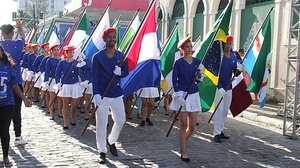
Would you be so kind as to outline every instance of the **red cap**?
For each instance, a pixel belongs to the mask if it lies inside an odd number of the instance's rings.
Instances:
[[[39,44],[37,43],[33,44],[31,44],[31,47],[34,48],[35,47],[39,47]]]
[[[48,45],[49,47],[49,43],[47,42],[43,43],[40,47],[43,48]]]
[[[226,43],[231,42],[233,42],[234,39],[233,36],[228,35],[226,39]]]
[[[50,47],[50,51],[51,50],[55,47],[60,46],[60,44],[58,43],[55,44]]]
[[[102,36],[103,40],[106,36],[108,34],[114,32],[112,33],[116,33],[116,29],[111,27],[107,28],[102,34]]]
[[[74,45],[68,45],[63,48],[65,52],[66,51],[72,51],[76,49]]]
[[[25,42],[24,47],[27,47],[28,46],[29,48],[29,43],[26,43]]]
[[[185,44],[188,42],[191,42],[191,36],[190,35],[185,38],[179,41],[178,45],[177,46],[178,48],[182,48],[184,45]]]

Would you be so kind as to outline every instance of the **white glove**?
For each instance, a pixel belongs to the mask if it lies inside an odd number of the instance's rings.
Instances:
[[[32,71],[28,71],[26,72],[27,74],[27,78],[28,80],[32,80],[34,76],[34,72]]]
[[[94,101],[97,106],[100,106],[102,102],[102,98],[101,98],[100,94],[96,94],[95,96],[94,94]]]
[[[238,63],[237,64],[237,70],[241,72],[242,72],[244,68],[242,64]]]
[[[41,74],[43,73],[39,72],[35,74],[35,77],[36,79],[41,76]]]
[[[181,106],[182,106],[186,105],[186,100],[181,96],[180,95],[177,99],[177,100]]]
[[[218,89],[219,94],[222,98],[226,93],[226,92],[223,88],[219,88],[221,89]]]
[[[203,74],[202,73],[200,78],[198,75],[196,80],[199,82],[202,82],[206,76]]]
[[[203,64],[201,62],[198,67],[198,69],[200,72],[204,72],[203,71],[205,68]]]
[[[88,88],[89,86],[89,82],[90,81],[86,80],[82,82],[81,81],[79,85],[85,88]]]
[[[114,71],[112,72],[116,75],[120,76],[121,74],[121,68],[120,67],[116,65]]]
[[[180,92],[176,92],[172,94],[172,98],[175,100],[177,100],[180,105],[183,106],[187,103],[186,102],[181,93]]]
[[[49,81],[45,81],[47,82],[43,82],[41,85],[43,88],[47,90],[48,88],[49,90]]]
[[[62,88],[62,84],[60,83],[58,83],[54,85],[53,88],[57,90],[61,90]]]
[[[75,66],[79,68],[80,68],[86,65],[86,62],[82,60],[83,61],[78,61],[77,65]]]

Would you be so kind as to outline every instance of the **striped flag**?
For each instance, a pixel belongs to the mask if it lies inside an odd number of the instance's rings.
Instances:
[[[92,60],[93,55],[104,48],[105,47],[105,43],[102,38],[102,32],[106,30],[106,29],[110,27],[109,12],[109,7],[107,7],[105,12],[101,19],[95,28],[89,39],[86,43],[84,48],[83,49],[83,53],[85,57],[91,60]]]
[[[129,73],[126,77],[121,79],[121,87],[123,91],[124,97],[128,97],[132,93],[143,87],[158,87],[160,82],[161,73],[160,66],[160,49],[159,42],[157,37],[156,28],[156,21],[155,23],[156,15],[156,4],[154,0],[150,4],[150,5],[140,26],[133,40],[126,53],[125,52],[128,62],[128,67]]]

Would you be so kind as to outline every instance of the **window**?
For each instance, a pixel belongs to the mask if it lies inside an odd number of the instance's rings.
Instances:
[[[229,2],[229,0],[221,0],[219,6],[219,10],[225,9]]]
[[[200,0],[197,6],[196,13],[203,13],[204,9],[204,5],[202,1],[203,0]]]
[[[184,15],[184,4],[183,0],[176,0],[173,11],[172,17],[180,17]]]

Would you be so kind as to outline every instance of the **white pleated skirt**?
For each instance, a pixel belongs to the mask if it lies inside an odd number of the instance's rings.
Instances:
[[[40,90],[45,91],[47,90],[47,91],[56,93],[57,91],[58,90],[54,89],[55,81],[54,77],[53,79],[51,78],[49,78],[49,83],[51,80],[51,84],[50,82],[48,90],[44,87],[42,85],[42,89]]]
[[[145,87],[147,88],[143,88],[137,91],[137,93],[138,95],[141,91],[140,97],[143,98],[154,98],[159,97],[158,88],[154,87]]]
[[[44,77],[45,73],[43,72],[40,77],[39,77],[37,82],[35,83],[34,87],[36,88],[40,88],[42,83],[43,83],[44,79]]]
[[[85,94],[92,94],[93,92],[92,87],[92,83],[89,83],[89,87],[86,89]],[[82,90],[82,94],[84,92],[85,88],[86,87],[81,86]]]
[[[59,92],[57,96],[62,97],[77,98],[82,97],[82,89],[80,85],[78,84],[80,83],[76,83],[74,84],[64,84],[63,83],[62,88]]]
[[[200,112],[201,110],[201,104],[200,99],[199,92],[195,92],[197,93],[189,94],[186,100],[186,105],[185,105],[182,107],[181,111],[188,112]],[[172,101],[170,105],[170,109],[173,110],[178,111],[180,107],[180,104],[177,99],[172,99]],[[186,92],[180,91],[179,91],[183,98],[184,96],[185,98]]]
[[[26,81],[27,78],[27,74],[28,68],[25,68],[22,73],[22,77],[23,81]]]
[[[33,71],[29,71],[28,69],[27,73],[30,73],[29,72],[33,73],[33,76],[31,77],[27,74],[26,79],[26,81],[35,81],[36,79]]]

